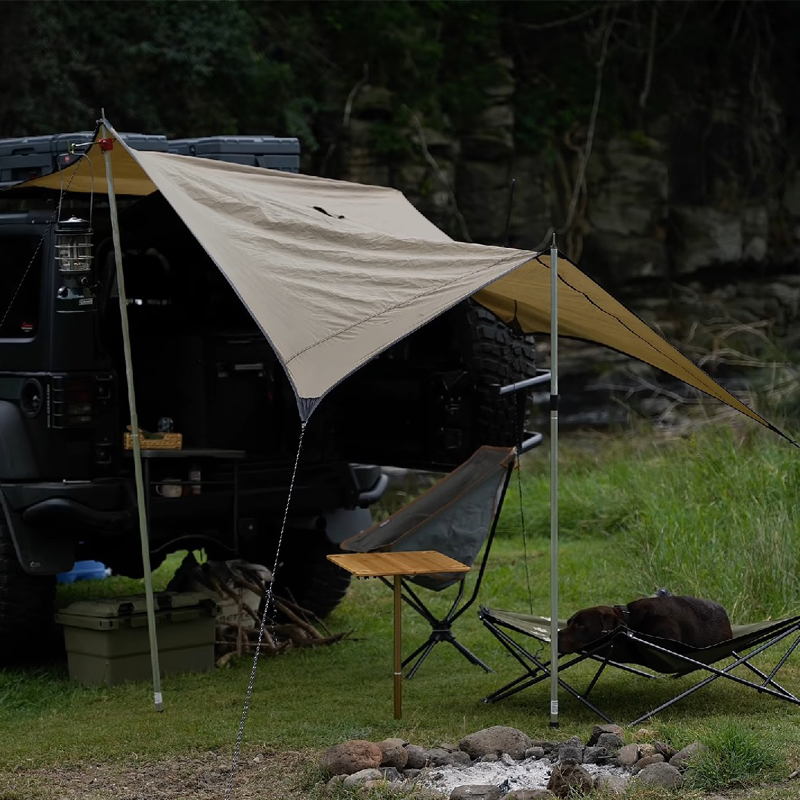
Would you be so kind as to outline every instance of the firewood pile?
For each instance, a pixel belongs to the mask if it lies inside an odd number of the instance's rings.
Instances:
[[[223,667],[234,657],[254,652],[258,641],[268,586],[273,578],[267,567],[239,560],[198,562],[193,554],[189,552],[167,588],[172,591],[198,591],[213,596],[221,606],[217,617],[215,651],[218,666]],[[296,648],[323,646],[335,643],[347,637],[351,632],[331,633],[319,619],[289,598],[273,592],[270,598],[270,608],[264,619],[260,655],[275,655]]]

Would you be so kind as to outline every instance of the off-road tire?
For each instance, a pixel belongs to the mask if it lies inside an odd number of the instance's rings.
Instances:
[[[351,576],[348,572],[327,559],[329,553],[340,552],[339,548],[328,540],[322,532],[290,529],[285,532],[274,582],[274,591],[277,596],[285,596],[320,619],[324,618],[336,608],[344,597],[350,584]],[[274,549],[265,559],[255,559],[272,570],[275,563]]]
[[[54,621],[55,601],[55,576],[30,576],[20,567],[8,527],[0,515],[0,643],[0,666],[60,656],[58,632]]]
[[[511,445],[520,443],[528,421],[529,409],[519,411],[515,394],[499,396],[498,388],[536,376],[535,347],[533,337],[515,333],[491,312],[471,300],[466,308],[461,336],[461,352],[473,385],[473,429],[471,438],[474,447],[482,445]]]

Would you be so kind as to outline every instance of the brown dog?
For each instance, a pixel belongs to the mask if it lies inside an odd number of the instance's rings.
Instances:
[[[684,643],[695,648],[706,647],[732,638],[731,626],[726,610],[717,602],[686,596],[667,595],[638,599],[624,606],[600,606],[581,610],[569,619],[567,625],[558,635],[558,648],[561,653],[577,653],[609,632],[624,626],[632,631]]]

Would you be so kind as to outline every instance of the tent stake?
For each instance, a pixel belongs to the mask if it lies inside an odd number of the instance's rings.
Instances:
[[[551,651],[550,658],[551,680],[550,728],[557,728],[559,724],[558,681],[558,623],[559,613],[558,556],[558,436],[559,429],[558,414],[558,252],[556,245],[556,236],[553,232],[550,256],[551,282],[551,379],[550,412],[551,437],[550,496],[551,527],[550,534],[550,581]]]
[[[118,218],[110,151],[103,148],[104,155],[115,259],[117,285],[118,289],[126,371],[126,378],[130,411],[134,466],[145,589],[147,617],[155,709],[159,712],[163,711],[158,647],[157,643],[153,588],[149,550],[149,536],[145,506],[145,492],[141,456],[138,419],[134,388],[131,349],[127,310],[127,300],[123,272]],[[104,118],[102,122],[104,138],[110,138],[111,132]]]

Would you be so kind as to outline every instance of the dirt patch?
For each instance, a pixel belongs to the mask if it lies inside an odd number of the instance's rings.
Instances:
[[[145,763],[82,764],[66,768],[23,769],[0,775],[0,800],[223,800],[233,757],[230,752],[208,752],[198,755]],[[241,752],[230,800],[307,800],[318,754],[314,751],[293,751],[279,752],[254,748]]]

